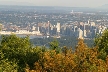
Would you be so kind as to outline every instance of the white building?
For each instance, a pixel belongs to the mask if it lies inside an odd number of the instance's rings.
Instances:
[[[60,23],[57,23],[56,28],[57,28],[57,32],[60,32]]]
[[[83,36],[86,37],[87,37],[87,34],[85,33],[87,33],[85,29],[83,32]]]
[[[78,32],[78,39],[83,39],[83,32],[79,27]]]
[[[95,26],[95,22],[91,22],[90,25],[91,26]]]
[[[36,28],[34,25],[32,28],[33,32]]]

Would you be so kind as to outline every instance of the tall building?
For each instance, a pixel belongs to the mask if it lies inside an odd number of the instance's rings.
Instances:
[[[78,39],[83,39],[83,32],[79,27],[78,32]]]
[[[86,30],[83,31],[83,36],[86,37],[87,37]]]
[[[90,25],[87,23],[85,23],[84,26],[84,30],[87,30],[85,31],[90,30]]]
[[[57,28],[57,32],[60,32],[60,23],[57,23],[56,28]]]
[[[84,28],[83,33],[83,37],[87,37],[87,32],[91,31],[90,30],[90,25],[88,23],[84,23]]]
[[[60,23],[57,23],[56,27],[57,29],[57,34],[59,37],[60,33]]]
[[[57,29],[55,25],[54,26],[52,31],[52,35],[55,35],[53,36],[57,35]]]
[[[96,35],[96,29],[93,29],[91,37],[94,38]]]
[[[35,31],[40,31],[38,26],[37,28],[36,26]]]
[[[2,24],[0,24],[0,31],[2,31]]]
[[[84,30],[84,23],[82,22],[80,22],[79,27],[81,30]]]
[[[74,26],[73,29],[74,33],[76,31],[78,27],[76,26]]]
[[[47,35],[50,35],[50,22],[48,20],[48,30]]]

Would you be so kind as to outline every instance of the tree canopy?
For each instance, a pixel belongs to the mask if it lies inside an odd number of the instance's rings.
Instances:
[[[100,58],[104,59],[105,61],[105,59],[108,54],[108,29],[106,30],[101,34],[103,35],[97,35],[97,38],[95,38],[95,45],[98,46],[98,50],[100,54],[99,57]]]
[[[62,47],[60,47],[58,42],[56,41],[58,40],[54,40],[51,42],[49,42],[49,48],[47,48],[44,46],[37,46],[35,47],[31,44],[28,36],[26,37],[21,38],[13,34],[11,35],[5,35],[1,36],[0,53],[0,72],[107,72],[108,70],[108,62],[107,43],[107,38],[108,34],[106,33],[108,32],[106,29],[106,31],[102,33],[104,34],[95,39],[95,45],[97,45],[91,48],[89,48],[84,42],[84,40],[80,39],[79,39],[74,51],[73,49],[66,46]],[[103,51],[104,53],[105,51],[105,55],[103,58],[102,55],[104,55]]]

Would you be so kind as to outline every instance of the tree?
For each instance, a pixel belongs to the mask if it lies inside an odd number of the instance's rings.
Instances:
[[[96,39],[95,37],[95,45],[99,47],[98,50],[100,54],[99,53],[99,58],[103,59],[104,60],[105,60],[107,55],[108,55],[108,29],[106,30],[101,34],[103,35],[98,35]]]
[[[27,63],[31,69],[32,68],[35,61],[37,61],[39,59],[39,55],[41,51],[42,50],[38,47],[35,47],[33,48],[29,40],[29,37],[28,36],[26,37],[21,38],[13,34],[11,35],[6,35],[8,36],[4,35],[0,38],[2,38],[1,41],[0,49],[4,56],[4,59],[8,59],[9,62],[14,62],[15,60],[15,64],[17,64],[19,68],[18,67],[19,70],[17,71],[21,72],[19,71],[24,71],[25,66],[26,68]]]
[[[97,46],[92,48],[87,48],[89,47],[85,44],[84,44],[83,40],[80,39],[76,48],[75,55],[76,55],[75,58],[75,63],[77,64],[75,68],[74,67],[74,71],[81,72],[106,72],[107,71],[106,62],[104,60],[96,58],[98,57],[98,50]]]
[[[10,61],[6,58],[5,58],[3,53],[0,49],[0,72],[17,72],[18,71],[18,67],[16,62],[14,61]]]
[[[55,50],[57,54],[58,53],[59,53],[61,49],[60,50],[59,44],[57,40],[53,40],[53,41],[49,43],[50,47],[51,50]]]

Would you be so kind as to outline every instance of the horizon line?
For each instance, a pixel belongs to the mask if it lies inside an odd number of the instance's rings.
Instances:
[[[36,7],[34,6],[41,7],[69,7],[72,8],[70,7],[81,8],[96,8],[94,7],[86,7],[74,6],[52,6],[40,5],[0,5],[1,6],[25,6],[23,7],[27,6]]]

